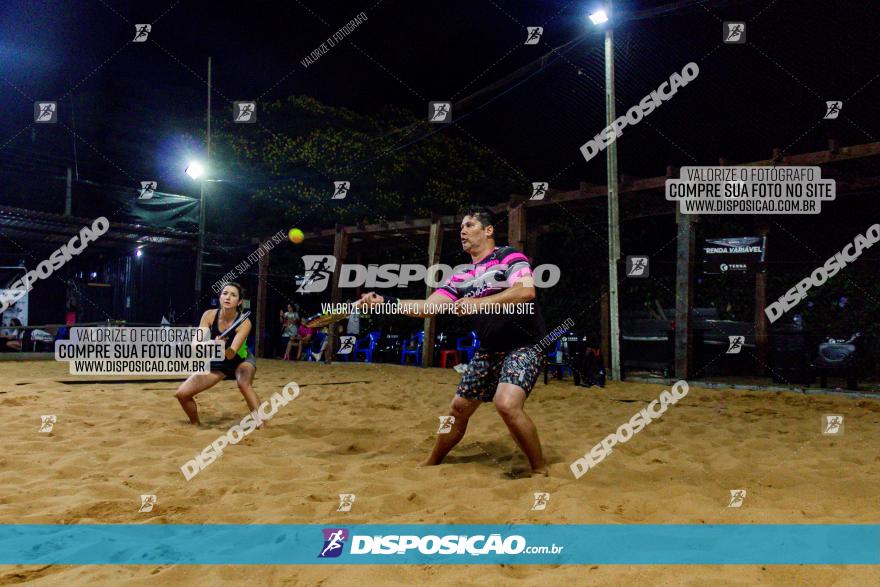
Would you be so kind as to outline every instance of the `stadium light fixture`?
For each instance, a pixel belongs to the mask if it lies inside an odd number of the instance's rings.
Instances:
[[[612,141],[606,150],[607,176],[609,244],[609,327],[611,338],[610,350],[611,380],[621,380],[620,352],[619,298],[617,268],[620,256],[619,207],[618,180],[618,166],[617,143]],[[615,97],[614,54],[613,27],[609,25],[604,27],[605,37],[605,84],[606,126],[612,126],[616,118]],[[589,19],[596,27],[609,21],[608,13],[613,11],[613,0],[606,0],[603,7],[589,14]]]
[[[186,166],[185,173],[194,179],[198,179],[204,174],[205,170],[203,165],[197,161],[192,161]]]
[[[606,12],[604,9],[600,9],[588,15],[591,22],[595,25],[599,25],[604,23],[608,21],[608,17]]]

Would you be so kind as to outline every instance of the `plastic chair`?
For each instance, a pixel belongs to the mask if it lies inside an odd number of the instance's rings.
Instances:
[[[456,350],[463,352],[467,355],[467,361],[469,364],[472,360],[475,352],[479,347],[479,340],[475,331],[471,331],[469,336],[462,337],[457,339]],[[470,341],[470,345],[463,345],[461,341]]]
[[[547,360],[545,364],[545,376],[549,367],[554,367],[556,370],[556,378],[559,379],[564,376],[566,370],[571,372],[571,368],[566,362],[567,358],[562,350],[562,341],[560,337],[556,342],[555,346],[547,352]]]
[[[422,348],[424,340],[424,331],[421,331],[409,339],[404,344],[401,353],[401,365],[406,364],[406,357],[409,355],[413,355],[415,359],[415,365],[420,366],[422,365]],[[414,342],[416,343],[416,348],[407,348]]]
[[[357,342],[353,353],[355,360],[357,360],[357,356],[364,353],[364,361],[370,363],[374,362],[373,353],[381,335],[381,331],[375,331],[368,334],[368,336],[363,338]]]
[[[449,367],[452,367],[460,363],[459,359],[459,355],[457,350],[449,349],[440,351],[439,363],[441,368],[447,368],[447,362],[449,362]],[[452,357],[451,361],[446,360],[450,357]]]
[[[317,332],[314,337],[310,344],[306,349],[307,355],[307,361],[318,362],[321,358],[316,359],[313,353],[319,353],[321,346],[326,338],[327,337],[326,333],[321,332]]]
[[[567,345],[563,346],[564,342],[569,342],[575,336],[573,332],[567,331],[561,336],[557,340],[554,348],[547,353],[547,359],[544,365],[544,379],[546,385],[548,378],[548,372],[551,367],[556,370],[556,379],[560,379],[566,375],[566,371],[573,376],[577,385],[580,380],[580,375],[575,369],[571,362],[576,358],[574,351]]]

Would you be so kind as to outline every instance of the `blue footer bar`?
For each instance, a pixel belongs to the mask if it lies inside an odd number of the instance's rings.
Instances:
[[[880,525],[349,525],[345,526],[291,525],[16,525],[0,525],[0,564],[449,564],[880,564]]]

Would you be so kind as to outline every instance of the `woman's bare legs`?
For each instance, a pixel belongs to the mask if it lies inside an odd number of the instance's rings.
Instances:
[[[254,390],[252,384],[255,373],[255,368],[251,363],[244,362],[237,367],[235,374],[238,387],[244,398],[251,412],[255,413],[260,404],[259,399]]]
[[[303,346],[307,346],[305,347],[308,348],[308,346],[311,341],[312,336],[308,336],[300,339],[299,342],[296,360],[299,361],[301,357]]]
[[[294,337],[290,337],[287,344],[283,357],[283,360],[290,360],[290,353],[295,342]]]
[[[179,387],[175,395],[193,425],[200,425],[197,406],[194,400],[194,396],[210,388],[224,378],[224,375],[219,372],[213,371],[208,373],[193,374],[183,383]]]

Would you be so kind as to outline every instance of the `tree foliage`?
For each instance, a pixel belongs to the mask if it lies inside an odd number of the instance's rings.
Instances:
[[[307,96],[293,96],[262,106],[257,124],[222,123],[215,137],[215,163],[242,185],[250,186],[251,219],[263,230],[277,230],[279,219],[284,218],[285,225],[313,228],[342,223],[395,221],[405,217],[425,217],[433,213],[450,214],[470,203],[495,203],[528,188],[523,175],[454,126],[431,125],[406,111],[390,107],[375,115],[360,114],[349,109],[329,106]],[[334,181],[351,181],[351,187],[345,199],[331,200]]]

